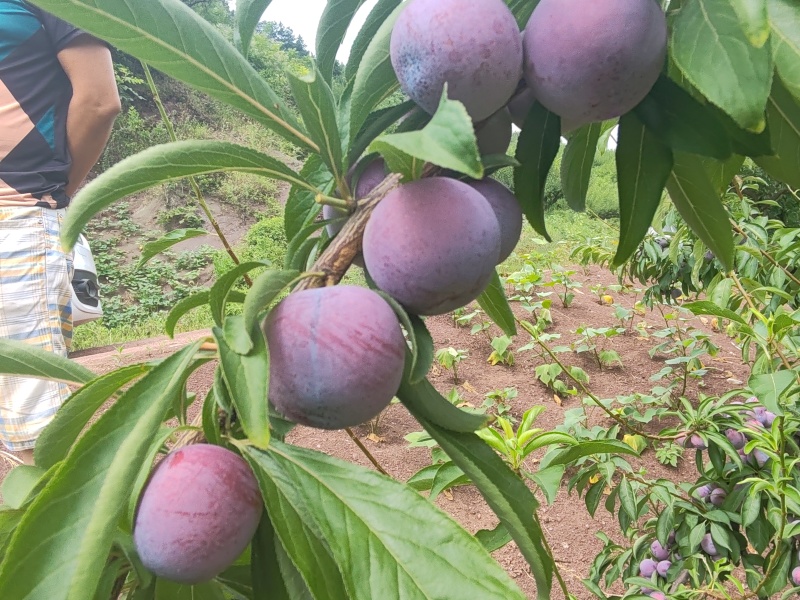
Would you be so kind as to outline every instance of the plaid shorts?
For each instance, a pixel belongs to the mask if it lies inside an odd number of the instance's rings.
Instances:
[[[33,207],[0,207],[0,337],[24,341],[66,357],[72,338],[71,282],[73,268],[72,255],[62,252],[59,238],[61,224],[65,211]],[[33,448],[37,438],[71,392],[66,384],[47,380],[0,375],[0,439],[7,448],[14,451]],[[2,357],[0,357],[0,372],[2,372]]]

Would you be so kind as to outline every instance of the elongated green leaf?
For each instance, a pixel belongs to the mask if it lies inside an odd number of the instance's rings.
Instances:
[[[440,465],[435,474],[433,479],[429,496],[429,500],[433,501],[443,492],[455,486],[469,484],[470,480],[458,466],[451,462]]]
[[[538,503],[529,489],[518,476],[514,474],[497,454],[474,433],[459,433],[446,430],[425,419],[419,409],[425,403],[422,396],[413,397],[417,390],[401,388],[400,397],[409,410],[448,455],[454,463],[460,467],[478,488],[489,506],[508,530],[529,564],[537,586],[537,599],[546,600],[550,599],[554,564],[553,559],[543,543],[544,533],[536,515]]]
[[[796,188],[800,188],[800,171],[797,167],[800,162],[800,99],[793,98],[780,79],[776,77],[773,84],[772,92],[769,99],[767,114],[773,149],[776,156],[763,156],[755,158],[755,162],[772,176]]]
[[[372,40],[376,35],[382,25],[393,13],[402,0],[378,0],[374,7],[369,14],[353,42],[350,52],[345,71],[345,77],[347,81],[351,81],[355,76],[361,63],[363,57],[368,47]]]
[[[357,161],[372,142],[389,127],[395,123],[414,109],[415,104],[410,100],[400,104],[390,107],[372,112],[364,124],[360,132],[356,135],[355,140],[351,146],[348,156],[348,164],[353,164]]]
[[[656,211],[662,199],[664,186],[673,166],[673,152],[646,128],[634,113],[629,113],[620,119],[616,157],[617,175],[620,209],[620,236],[618,248],[612,263],[617,266],[625,262],[636,250],[651,224]]]
[[[177,302],[169,313],[165,322],[165,331],[170,337],[174,337],[176,327],[181,317],[191,310],[208,304],[210,299],[210,292],[207,290],[203,290],[185,298]],[[242,303],[245,301],[245,294],[236,290],[231,290],[228,294],[226,302]]]
[[[42,467],[30,465],[19,465],[7,473],[4,478],[0,487],[4,505],[16,509],[22,508],[31,494],[46,474],[46,470]]]
[[[404,6],[400,4],[389,16],[385,18],[366,48],[355,75],[350,103],[351,107],[350,127],[351,135],[359,131],[373,109],[392,94],[399,86],[390,58],[390,37],[395,22]]]
[[[588,191],[591,172],[603,123],[591,123],[580,128],[570,136],[562,158],[560,174],[564,196],[572,210],[585,211],[586,195]]]
[[[800,6],[792,0],[760,0],[768,6],[769,24],[772,33],[771,44],[773,56],[777,71],[786,87],[796,99],[800,99]],[[746,0],[735,0],[740,3]],[[757,0],[748,0],[753,3]]]
[[[4,560],[6,549],[11,538],[16,530],[25,511],[19,510],[11,510],[5,509],[0,512],[0,563]]]
[[[68,400],[59,410],[37,440],[34,452],[36,464],[45,468],[49,468],[64,459],[84,428],[102,404],[126,384],[135,378],[148,372],[151,366],[139,364],[121,368],[95,378],[71,395]]]
[[[277,555],[281,568],[281,573],[293,600],[297,597],[298,588],[305,587],[311,597],[318,599],[345,600],[349,598],[340,568],[336,563],[327,544],[323,541],[321,532],[313,519],[308,517],[304,504],[295,504],[293,496],[284,488],[282,479],[276,479],[271,471],[264,469],[262,462],[263,453],[255,450],[244,454],[257,478],[265,501],[266,511],[274,531]],[[301,576],[302,585],[292,584],[289,575]],[[284,553],[290,564],[286,566],[280,556]]]
[[[272,481],[291,505],[313,523],[323,537],[340,568],[351,598],[434,598],[453,597],[523,599],[524,595],[477,541],[437,507],[403,484],[361,467],[307,449],[275,443],[269,453],[247,448],[247,455]],[[379,488],[383,491],[378,496],[373,491]]]
[[[331,171],[337,179],[341,177],[343,166],[343,153],[342,142],[337,119],[337,107],[331,88],[319,73],[313,71],[309,74],[304,76],[288,75],[293,94],[310,137],[320,147],[320,154]]]
[[[300,273],[296,271],[277,271],[271,270],[260,274],[247,294],[243,309],[244,326],[247,331],[252,331],[257,326],[258,316],[265,309],[288,287],[299,277]]]
[[[556,498],[565,469],[564,465],[554,465],[532,474],[531,477],[544,493],[547,500],[548,504],[552,505]]]
[[[257,531],[252,541],[251,577],[253,586],[253,598],[268,598],[272,600],[291,600],[287,587],[280,569],[276,546],[280,543],[268,516],[263,514]]]
[[[560,147],[561,127],[559,117],[544,108],[539,102],[535,102],[527,117],[517,143],[516,158],[521,166],[514,169],[515,193],[523,208],[523,212],[533,228],[547,240],[552,241],[545,227],[543,194],[547,176]]]
[[[729,0],[694,0],[686,3],[675,14],[671,29],[671,57],[684,75],[703,95],[726,112],[743,128],[759,132],[764,126],[764,111],[771,84],[772,66],[770,51],[767,46],[756,48],[749,43]]]
[[[284,229],[288,240],[294,239],[300,231],[314,220],[321,210],[321,205],[316,202],[316,193],[303,186],[294,185],[291,190],[284,211]],[[327,194],[331,192],[335,184],[333,176],[318,154],[312,154],[300,170],[300,175],[322,193]]]
[[[767,0],[731,0],[731,5],[735,12],[739,22],[750,44],[757,48],[761,47],[768,41],[770,34],[770,29],[767,16]]]
[[[351,23],[354,16],[365,0],[329,0],[323,12],[318,26],[316,38],[316,58],[319,70],[325,80],[331,83],[337,53]]]
[[[218,582],[213,581],[196,585],[186,585],[173,582],[162,579],[158,579],[156,583],[154,600],[225,600],[225,596],[222,588]]]
[[[569,447],[554,455],[546,462],[543,460],[541,466],[542,469],[558,465],[567,465],[581,458],[595,454],[619,454],[638,455],[638,453],[628,445],[623,442],[615,440],[600,440],[583,442]]]
[[[743,325],[747,325],[747,323],[739,314],[734,311],[727,309],[709,301],[696,301],[683,304],[683,308],[687,309],[696,315],[711,315],[731,320]]]
[[[684,220],[723,264],[727,270],[732,268],[734,248],[731,226],[719,194],[703,166],[695,156],[675,152],[673,171],[667,182],[667,187],[670,197]]]
[[[0,373],[8,375],[15,375],[73,383],[86,383],[95,377],[94,373],[77,363],[68,359],[21,341],[0,338],[0,355],[2,359],[0,363]]]
[[[159,0],[155,2],[129,2],[125,0],[36,0],[35,4],[83,29],[168,75],[186,83],[247,114],[291,141],[313,150],[317,149],[296,122],[289,109],[240,53],[223,36],[219,31],[179,0]]]
[[[218,278],[218,279],[212,287],[209,294],[209,301],[212,315],[217,325],[221,326],[223,322],[225,313],[225,307],[234,285],[246,274],[256,269],[271,266],[268,261],[250,261],[239,264]]]
[[[780,400],[781,396],[796,380],[796,375],[790,371],[777,371],[779,372],[768,374],[751,376],[748,382],[748,386],[753,393],[766,408],[777,415],[783,415],[783,411]]]
[[[723,160],[727,159],[732,155],[731,141],[723,124],[714,116],[714,112],[696,100],[693,96],[670,79],[662,75],[646,97],[634,110],[641,122],[666,145],[676,151],[682,151]]]
[[[504,0],[516,18],[521,30],[524,29],[533,11],[538,4],[540,0]]]
[[[171,231],[157,240],[146,243],[142,249],[140,258],[137,264],[137,268],[141,268],[145,264],[152,258],[171,247],[183,241],[201,236],[208,235],[207,231],[201,229],[188,228],[184,229],[179,229]]]
[[[449,430],[461,432],[473,432],[485,426],[488,421],[488,417],[467,412],[458,408],[452,404],[439,393],[428,380],[424,379],[417,383],[411,384],[408,379],[410,361],[406,360],[406,373],[397,395],[408,408],[408,403],[413,403],[415,410],[427,420]]]
[[[243,55],[247,55],[250,43],[254,32],[264,13],[270,4],[272,0],[236,0],[235,26],[234,29],[234,43]]]
[[[496,270],[484,292],[478,298],[478,303],[481,307],[492,320],[496,324],[502,329],[504,333],[510,337],[517,335],[516,321],[512,310],[508,302],[503,284]]]
[[[420,131],[388,134],[381,137],[370,145],[370,151],[384,153],[387,147],[398,150],[423,162],[428,162],[447,169],[451,169],[477,179],[481,179],[484,173],[471,119],[462,102],[447,99],[447,91],[446,86],[438,109],[428,124]],[[388,162],[392,156],[386,156]]]
[[[475,535],[476,539],[482,544],[487,551],[493,552],[505,546],[512,541],[512,538],[506,527],[500,522],[493,530],[479,530]]]
[[[229,142],[208,140],[175,142],[155,146],[121,161],[85,186],[72,201],[62,227],[62,242],[66,248],[71,248],[86,225],[95,214],[107,208],[115,201],[126,196],[162,183],[211,172],[230,171],[245,172],[285,181],[306,188],[315,189],[297,174],[278,160],[260,152]]]
[[[416,383],[422,381],[427,376],[434,359],[434,344],[433,339],[423,319],[415,315],[409,315],[409,319],[412,327],[416,354],[416,361],[410,373],[410,379],[411,383]]]
[[[261,448],[266,448],[270,440],[269,422],[267,396],[269,385],[269,360],[266,344],[261,329],[245,330],[242,316],[229,316],[226,320],[226,329],[224,333],[220,328],[214,327],[213,332],[219,348],[219,355],[223,376],[238,416],[250,442]],[[247,336],[254,346],[245,356],[233,350],[226,339],[231,330],[227,323],[239,326],[240,335]]]
[[[144,458],[167,410],[175,397],[183,388],[192,368],[202,363],[194,358],[200,345],[199,341],[162,362],[124,393],[118,402],[109,408],[77,443],[48,484],[27,510],[9,546],[6,558],[0,566],[0,597],[21,600],[84,600],[93,596],[113,541],[113,536],[126,503],[119,500],[128,497]]]

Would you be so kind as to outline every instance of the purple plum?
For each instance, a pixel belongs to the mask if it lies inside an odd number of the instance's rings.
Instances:
[[[446,83],[449,98],[463,102],[473,121],[479,122],[487,118],[506,105],[521,79],[523,57],[521,38],[516,20],[503,0],[410,0],[401,12],[392,31],[390,43],[390,58],[401,87],[406,94],[431,115],[437,110]]]
[[[468,304],[483,292],[495,271],[500,253],[500,226],[492,207],[483,195],[465,183],[444,177],[431,177],[405,184],[392,191],[378,204],[366,226],[363,241],[363,254],[369,274],[380,289],[389,294],[414,314],[423,315],[443,314]]]
[[[671,561],[667,560],[663,560],[658,562],[656,570],[659,576],[665,578],[669,569],[672,565]]]
[[[133,538],[139,557],[146,568],[158,576],[178,583],[195,584],[210,580],[231,565],[246,548],[256,531],[264,506],[257,482],[246,462],[230,450],[209,443],[183,447],[170,453],[155,468],[139,500],[134,523]]]
[[[711,534],[707,532],[702,539],[700,545],[703,551],[707,554],[711,556],[717,555],[717,549],[713,541]]]
[[[652,0],[616,0],[612,2],[598,2],[594,0],[541,0],[533,12],[524,34],[525,78],[535,97],[548,109],[571,121],[585,123],[613,118],[628,112],[643,100],[655,83],[664,66],[667,44],[667,22],[661,6]]]
[[[498,220],[501,238],[498,264],[509,257],[519,242],[523,223],[523,215],[520,203],[509,189],[499,182],[490,178],[486,178],[480,181],[468,182],[471,187],[481,193],[491,206]]]
[[[724,502],[727,496],[727,492],[721,488],[715,488],[710,494],[708,498],[709,502],[716,507],[720,507]]]
[[[376,416],[389,404],[399,388],[404,367],[406,343],[395,313],[387,302],[378,294],[366,288],[339,285],[332,287],[305,290],[290,294],[269,315],[263,324],[270,355],[270,375],[269,398],[277,410],[293,422],[324,429],[338,429],[358,425]]]
[[[663,547],[659,541],[656,540],[651,543],[651,552],[654,558],[658,561],[663,561],[669,558],[669,550]]]
[[[791,575],[791,580],[794,586],[800,586],[800,566],[797,566],[792,570]]]
[[[657,568],[657,562],[652,559],[648,558],[641,561],[639,567],[640,576],[645,578],[649,578],[656,572]]]
[[[475,126],[475,130],[479,151],[482,156],[496,154],[506,154],[512,138],[512,123],[511,116],[508,110],[504,108],[493,115],[489,118]]]
[[[735,449],[739,449],[743,448],[747,441],[746,436],[742,433],[733,429],[727,429],[725,433],[726,437]]]

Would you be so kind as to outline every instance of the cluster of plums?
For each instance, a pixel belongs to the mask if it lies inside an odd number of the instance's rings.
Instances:
[[[435,113],[446,84],[450,98],[461,101],[474,121],[481,155],[507,152],[513,122],[521,127],[535,99],[562,118],[562,130],[618,116],[637,105],[653,86],[664,64],[667,28],[663,12],[653,0],[540,0],[523,35],[503,0],[409,0],[397,19],[391,38],[391,61],[403,91],[425,111]],[[476,299],[488,285],[496,266],[511,254],[520,237],[523,212],[512,193],[495,180],[467,181],[441,176],[405,183],[387,195],[376,207],[365,229],[359,263],[365,267],[376,286],[414,315],[445,314]],[[355,286],[337,286],[291,293],[269,315],[263,326],[270,354],[269,399],[278,411],[296,423],[327,429],[338,429],[363,423],[378,414],[397,393],[403,373],[407,343],[394,309],[376,292]],[[254,535],[264,506],[255,477],[241,456],[214,445],[197,445],[173,451],[156,467],[138,503],[133,537],[143,564],[155,574],[177,582],[192,584],[214,578],[238,557]],[[356,201],[365,198],[387,175],[385,163],[376,158],[349,173]],[[326,206],[323,218],[347,217]]]
[[[639,575],[644,578],[651,579],[654,574],[663,579],[667,578],[668,572],[673,564],[673,560],[677,561],[681,558],[675,546],[675,533],[673,530],[669,535],[666,548],[657,540],[653,541],[650,548],[651,557],[646,558],[641,561],[639,565]],[[658,600],[665,600],[665,595],[660,591],[647,588],[643,588],[641,592]]]

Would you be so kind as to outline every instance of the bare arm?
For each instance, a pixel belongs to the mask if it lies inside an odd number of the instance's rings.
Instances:
[[[66,189],[67,195],[72,196],[99,158],[109,138],[114,121],[121,109],[110,51],[101,42],[87,35],[79,37],[58,53],[58,59],[72,85],[73,93],[67,116],[67,140],[72,162]]]

